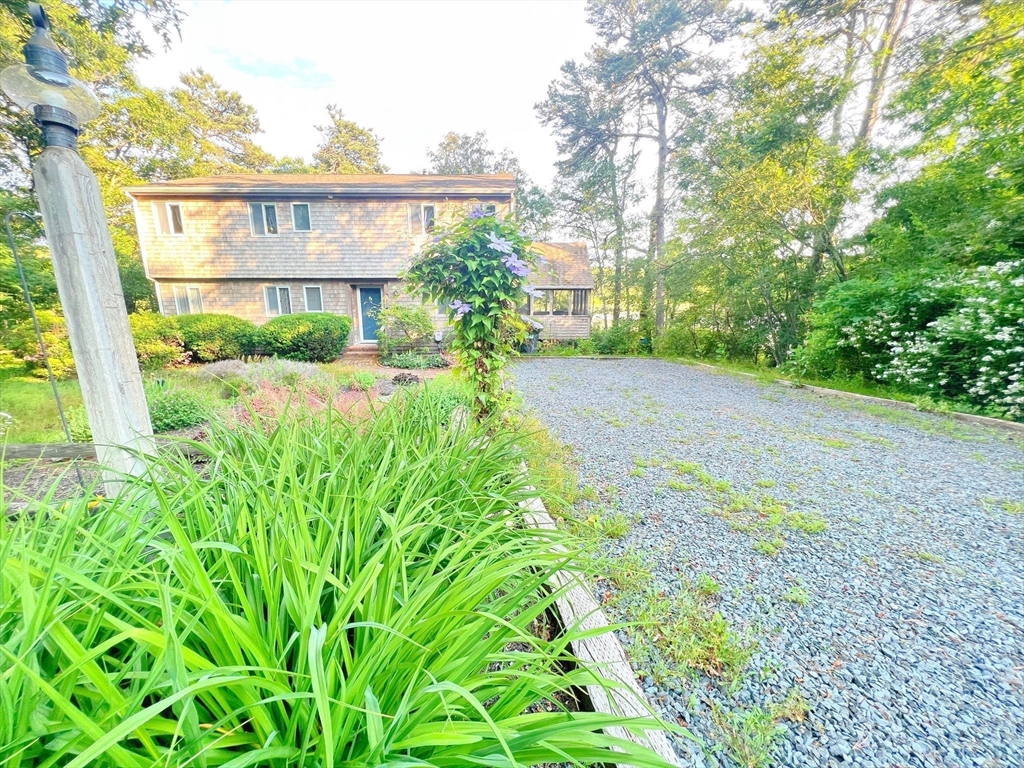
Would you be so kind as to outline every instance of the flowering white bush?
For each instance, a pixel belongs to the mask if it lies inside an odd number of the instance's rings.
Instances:
[[[1024,419],[1024,261],[1011,261],[978,268],[926,282],[925,289],[939,295],[959,294],[956,308],[925,324],[923,328],[904,322],[892,322],[882,313],[854,328],[843,328],[849,345],[884,343],[889,352],[889,361],[875,364],[877,379],[902,384],[922,392],[963,400],[1018,420]]]

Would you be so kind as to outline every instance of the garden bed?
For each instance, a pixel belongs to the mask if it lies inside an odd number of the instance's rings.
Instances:
[[[308,409],[226,427],[215,421],[201,444],[210,470],[195,473],[192,459],[170,451],[152,462],[157,485],[142,479],[113,500],[47,499],[7,521],[0,601],[10,609],[11,621],[0,624],[5,699],[0,762],[17,751],[24,765],[36,765],[57,750],[84,763],[128,765],[187,759],[201,751],[211,766],[241,759],[284,766],[426,758],[438,765],[497,760],[512,753],[526,765],[613,762],[612,747],[625,749],[631,765],[664,765],[656,757],[601,731],[611,726],[657,726],[578,710],[579,691],[597,684],[601,670],[578,664],[570,648],[580,629],[556,632],[549,613],[562,594],[546,588],[571,559],[556,549],[550,535],[506,525],[507,513],[531,497],[526,478],[513,471],[521,451],[514,437],[473,426],[451,430],[455,401],[430,387],[396,399],[362,419],[322,419]],[[26,626],[20,605],[30,598],[41,623]],[[49,724],[43,733],[32,727],[41,711]],[[59,530],[72,535],[73,546],[60,545]],[[43,683],[60,678],[61,696]]]

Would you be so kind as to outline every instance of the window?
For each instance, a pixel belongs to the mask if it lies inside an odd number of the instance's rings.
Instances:
[[[184,286],[174,285],[173,292],[176,314],[181,315],[203,313],[201,290],[196,286]]]
[[[435,225],[435,220],[436,208],[434,203],[424,203],[420,204],[408,204],[409,232],[414,236],[432,232]]]
[[[322,290],[320,286],[304,286],[304,293],[306,312],[323,312]]]
[[[491,216],[495,215],[496,211],[496,205],[492,203],[490,204],[485,204],[482,206],[484,214]]]
[[[278,226],[276,210],[276,204],[249,203],[250,212],[251,228],[252,234],[257,236],[274,235],[278,235]]]
[[[306,232],[311,231],[310,208],[309,203],[292,203],[292,216],[293,230],[297,232]]]
[[[180,203],[160,202],[153,202],[152,204],[156,229],[159,235],[184,235],[183,217]]]
[[[292,313],[290,297],[290,289],[285,286],[267,286],[265,289],[265,302],[267,315],[272,317],[275,316],[291,314]]]

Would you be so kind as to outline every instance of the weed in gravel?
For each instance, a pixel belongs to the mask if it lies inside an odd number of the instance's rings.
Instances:
[[[627,594],[641,592],[648,589],[653,579],[653,573],[637,553],[629,551],[617,556],[603,556],[592,558],[597,572],[605,574],[607,579],[613,586]]]
[[[786,524],[793,529],[801,531],[807,534],[818,534],[823,532],[827,527],[827,523],[821,516],[810,513],[798,512],[789,512],[785,517]]]
[[[925,551],[911,551],[906,553],[909,557],[925,563],[938,564],[944,562],[944,558],[938,555]]]
[[[694,484],[672,478],[670,478],[667,482],[668,487],[674,490],[684,492],[695,490],[698,487]]]
[[[807,605],[810,601],[809,593],[802,587],[793,585],[782,593],[781,597],[784,600],[802,607]]]
[[[808,434],[806,437],[828,447],[838,449],[847,449],[853,447],[852,443],[836,438]]]
[[[737,634],[720,612],[713,610],[695,590],[685,588],[674,596],[649,590],[633,603],[630,618],[637,622],[640,633],[635,636],[633,646],[635,660],[644,668],[660,669],[663,675],[671,677],[679,673],[700,672],[730,687],[738,683],[756,647],[753,643]]]
[[[694,582],[694,586],[699,595],[703,597],[708,598],[715,596],[720,592],[721,587],[717,581],[710,575],[702,572],[696,578]]]
[[[770,479],[759,479],[755,482],[755,486],[768,489],[773,488],[777,485],[777,481]]]
[[[744,768],[764,768],[771,764],[773,752],[787,732],[786,727],[778,723],[770,712],[758,707],[742,710],[729,711],[713,701],[711,710],[713,720],[719,732],[722,747],[736,763]]]
[[[770,557],[777,556],[785,546],[785,540],[781,537],[777,536],[769,539],[761,539],[756,541],[753,546],[756,551]]]
[[[621,513],[616,513],[604,518],[601,522],[601,526],[602,532],[606,537],[616,539],[620,538],[626,535],[631,527],[631,521],[627,516]]]
[[[639,467],[635,467],[629,471],[629,477],[644,477],[644,470]]]
[[[798,723],[804,722],[810,711],[810,706],[798,687],[794,686],[783,701],[771,704],[769,710],[775,720],[785,720]]]
[[[1024,501],[1008,499],[999,499],[989,496],[980,498],[981,503],[985,511],[990,513],[997,509],[1004,511],[1010,514],[1024,514]]]

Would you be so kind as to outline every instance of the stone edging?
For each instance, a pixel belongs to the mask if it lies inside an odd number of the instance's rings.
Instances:
[[[605,677],[621,685],[610,690],[598,685],[587,686],[587,692],[596,712],[635,717],[653,717],[653,709],[645,698],[620,642],[613,632],[606,633],[571,642],[576,657],[598,668]],[[560,572],[554,577],[552,586],[556,589],[568,588],[556,603],[564,627],[577,627],[586,631],[609,626],[609,621],[588,587],[578,577]],[[671,765],[681,766],[665,731],[646,731],[644,736],[637,736],[621,728],[607,729],[611,735],[632,741],[652,749]],[[532,527],[549,530],[557,528],[540,499],[535,497],[528,502],[521,502],[526,522]]]

